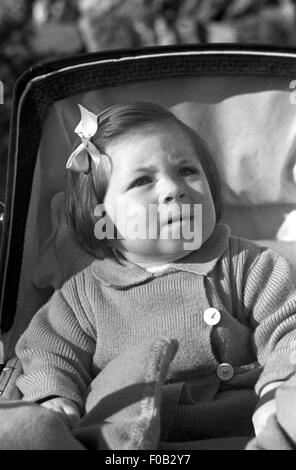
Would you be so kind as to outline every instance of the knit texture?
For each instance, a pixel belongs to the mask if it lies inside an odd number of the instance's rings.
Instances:
[[[196,403],[204,403],[209,414],[214,414],[209,421],[215,423],[214,415],[219,407],[219,422],[229,418],[229,413],[237,414],[239,422],[243,414],[249,422],[256,401],[248,391],[254,388],[258,394],[267,383],[288,379],[296,370],[294,359],[296,346],[296,277],[289,263],[282,257],[269,249],[262,248],[247,240],[230,237],[227,226],[217,225],[213,234],[201,249],[170,265],[170,269],[157,273],[150,273],[138,266],[123,260],[121,264],[114,259],[98,260],[65,283],[37,313],[17,344],[16,352],[23,365],[24,373],[16,382],[26,400],[34,401],[54,394],[71,399],[83,410],[90,383],[111,360],[129,348],[150,337],[164,336],[178,339],[179,349],[169,368],[167,383],[185,383],[175,414],[175,422],[180,422],[180,416],[191,423]],[[227,362],[234,367],[234,376],[228,382],[221,382],[216,373],[219,364]],[[220,322],[213,326],[206,323],[203,316],[205,310],[210,307],[216,307],[221,314]],[[246,397],[249,409],[242,413],[242,396]],[[218,400],[222,392],[223,400],[211,407],[209,403]],[[231,423],[231,435],[235,432]],[[212,428],[210,438],[216,432]],[[203,433],[207,433],[202,424]]]
[[[160,433],[161,390],[166,377],[169,366],[178,348],[177,341],[166,338],[156,338],[144,341],[114,358],[92,382],[86,402],[86,415],[80,422],[74,433],[77,439],[90,450],[105,449],[130,450],[157,449]]]

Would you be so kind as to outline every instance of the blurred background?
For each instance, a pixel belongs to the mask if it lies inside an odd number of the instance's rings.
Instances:
[[[88,52],[125,48],[132,48],[159,45],[221,43],[273,44],[283,46],[296,46],[296,0],[0,0],[0,79],[4,87],[4,99],[0,106],[0,201],[4,201],[4,184],[6,168],[12,95],[13,86],[18,76],[32,65],[41,61]]]

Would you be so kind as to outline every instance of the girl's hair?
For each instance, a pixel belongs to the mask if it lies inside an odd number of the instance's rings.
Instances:
[[[66,172],[65,204],[67,220],[77,241],[84,250],[96,258],[100,258],[112,255],[113,251],[107,240],[97,240],[94,233],[95,224],[99,220],[94,216],[95,206],[103,203],[112,169],[112,164],[105,154],[107,146],[116,140],[143,126],[163,123],[178,125],[191,139],[196,149],[197,154],[208,181],[214,203],[216,215],[216,222],[220,220],[222,207],[221,181],[217,165],[205,141],[189,127],[182,122],[170,111],[154,103],[146,102],[135,102],[130,104],[116,105],[105,109],[98,117],[98,129],[95,135],[91,140],[102,154],[102,162],[97,171],[91,160],[91,171],[86,174],[82,172],[78,173],[70,170]],[[74,149],[82,142],[77,140],[74,145]]]

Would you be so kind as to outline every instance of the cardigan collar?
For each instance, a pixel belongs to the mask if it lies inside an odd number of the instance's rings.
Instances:
[[[162,276],[169,272],[184,271],[193,273],[204,276],[210,273],[214,268],[219,259],[227,248],[229,242],[230,230],[228,226],[223,224],[217,224],[214,231],[208,240],[204,243],[200,249],[193,252],[181,260],[169,263],[169,268],[162,272],[156,273],[152,273],[147,271],[143,268],[123,258],[120,263],[116,259],[110,258],[106,258],[102,260],[95,260],[91,266],[92,271],[95,277],[99,279],[105,284],[118,289],[130,287],[146,282],[150,279]]]

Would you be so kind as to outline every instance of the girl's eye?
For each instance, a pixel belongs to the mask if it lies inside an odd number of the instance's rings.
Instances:
[[[130,188],[138,187],[151,183],[152,181],[151,177],[147,176],[143,176],[138,178],[130,185]]]
[[[195,174],[199,174],[199,170],[195,167],[184,167],[180,169],[179,172],[181,175],[182,176],[187,176]]]

